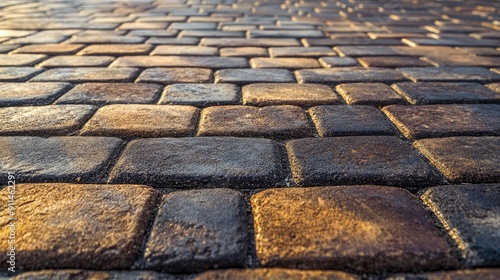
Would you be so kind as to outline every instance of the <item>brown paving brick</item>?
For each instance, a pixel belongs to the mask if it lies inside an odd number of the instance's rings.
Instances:
[[[126,82],[131,81],[134,76],[138,73],[138,70],[134,68],[104,68],[90,67],[80,68],[77,67],[73,68],[58,68],[50,69],[31,79],[31,81],[42,82],[55,82],[59,81],[66,82]]]
[[[131,30],[150,29],[163,29],[167,28],[168,24],[169,23],[157,22],[126,22],[128,23],[124,23],[119,26],[118,25],[118,30]]]
[[[273,186],[283,181],[277,143],[270,140],[264,139],[221,137],[195,137],[193,138],[164,138],[135,140],[129,143],[110,175],[110,182],[146,183],[150,185],[160,187],[191,188],[195,187],[238,188],[244,187],[248,188],[265,187]]]
[[[226,279],[256,280],[275,279],[303,280],[304,279],[327,280],[354,280],[359,279],[357,276],[339,271],[309,270],[284,269],[280,268],[258,268],[256,269],[238,269],[216,270],[208,271],[196,276],[195,280]]]
[[[109,65],[114,59],[114,57],[106,56],[55,56],[48,59],[38,65],[40,67],[48,68],[67,67],[104,67]]]
[[[456,266],[457,262],[452,254],[452,250],[417,199],[407,191],[397,188],[377,186],[340,186],[336,187],[325,187],[274,189],[262,191],[251,198],[254,221],[257,256],[264,266],[296,267],[306,269],[349,269],[366,272],[434,270]]]
[[[403,75],[395,70],[382,68],[371,68],[369,69],[357,67],[337,67],[339,68],[316,69],[311,69],[299,70],[295,72],[299,83],[333,83],[366,82],[386,82],[384,83],[403,81],[407,80]]]
[[[496,93],[483,85],[476,83],[454,83],[432,82],[426,82],[416,83],[408,82],[406,83],[399,83],[392,85],[393,89],[403,96],[406,100],[412,104],[428,104],[451,103],[500,103],[500,94]]]
[[[10,66],[32,66],[41,61],[47,58],[47,56],[46,55],[36,54],[15,54],[11,55],[5,54],[0,54],[0,65],[1,67]]]
[[[0,108],[0,135],[66,135],[78,129],[95,111],[96,107],[89,105],[50,105],[46,106],[36,106],[8,107]]]
[[[286,83],[295,82],[295,79],[290,71],[283,69],[226,69],[222,70],[218,70],[215,74],[215,83],[251,84],[249,83]]]
[[[358,66],[358,62],[356,59],[349,57],[321,57],[319,60],[322,66],[327,68],[334,67],[341,67],[354,66]]]
[[[489,71],[488,69],[479,67],[441,67],[437,68],[431,67],[421,67],[417,68],[400,68],[400,71],[406,76],[415,82],[429,81],[438,82],[487,82],[500,81],[500,75]]]
[[[151,68],[143,71],[139,77],[137,78],[137,82],[142,83],[158,83],[162,84],[185,83],[208,83],[212,81],[212,70],[208,69],[200,68]]]
[[[375,184],[397,186],[412,189],[432,185],[443,181],[441,177],[406,143],[394,136],[350,136],[348,137],[322,138],[312,138],[289,141],[286,145],[294,179],[297,184],[301,186],[353,184]]]
[[[76,136],[43,138],[37,137],[17,137],[0,137],[1,146],[4,147],[0,152],[0,169],[4,173],[10,172],[15,173],[16,183],[27,182],[65,182],[96,183],[100,180],[109,164],[111,159],[122,147],[122,140],[115,138],[93,137],[80,137]]]
[[[8,106],[29,105],[47,105],[53,102],[58,97],[71,88],[71,84],[67,83],[0,83],[0,107]]]
[[[197,108],[189,106],[147,105],[128,104],[126,105],[110,105],[100,108],[82,129],[82,135],[108,136],[125,137],[154,137],[177,136],[188,136],[193,135],[199,112]]]
[[[312,57],[331,56],[335,56],[336,54],[331,48],[325,47],[307,47],[309,48],[303,47],[273,47],[269,49],[271,57]]]
[[[254,68],[279,68],[294,69],[317,68],[321,67],[316,59],[308,58],[251,58],[250,61],[250,65]]]
[[[492,137],[484,136],[482,137],[455,137],[417,140],[414,145],[446,176],[449,181],[457,183],[467,182],[473,183],[500,182],[499,168],[500,164],[500,157],[498,151],[500,147],[500,137]]]
[[[73,54],[75,53],[84,47],[84,45],[78,44],[38,44],[34,45],[27,45],[19,48],[12,52],[16,54],[37,54],[58,55]]]
[[[109,55],[113,56],[132,55],[143,55],[147,54],[152,50],[152,46],[148,44],[100,44],[98,45],[92,45],[88,46],[82,50],[77,54],[82,55]]]
[[[146,268],[174,272],[195,272],[213,268],[244,266],[248,244],[248,234],[246,222],[246,207],[244,196],[237,191],[226,189],[215,189],[213,190],[198,190],[184,191],[171,193],[163,197],[145,252]]]
[[[243,101],[245,105],[261,106],[278,105],[287,105],[306,106],[304,107],[327,104],[335,104],[339,103],[339,99],[332,90],[331,88],[325,85],[309,84],[303,85],[287,83],[264,83],[260,84],[252,84],[242,87]]]
[[[296,138],[310,135],[310,130],[305,112],[301,108],[294,106],[284,105],[282,106],[271,106],[259,108],[248,106],[221,106],[205,108],[202,112],[197,136],[229,136],[250,137],[289,138]]]
[[[484,104],[478,105],[474,104],[456,105],[425,105],[415,106],[393,105],[387,106],[383,108],[384,113],[388,116],[407,138],[414,139],[437,137],[454,136],[493,135],[498,134],[500,130],[500,105],[492,104]]]
[[[172,275],[153,272],[151,271],[117,271],[87,270],[65,269],[59,269],[55,270],[46,270],[27,272],[22,273],[11,279],[19,280],[40,279],[47,279],[68,280],[72,279],[76,280],[91,279],[97,279],[101,278],[108,279],[134,280],[136,279],[159,280],[174,280],[179,279]]]
[[[57,100],[55,104],[93,104],[97,105],[121,103],[152,103],[157,100],[161,92],[162,88],[160,85],[153,84],[117,83],[85,83],[76,86]]]
[[[396,275],[392,277],[387,278],[387,280],[467,280],[472,279],[495,280],[500,277],[500,269],[496,268],[480,268],[482,269],[466,270],[446,271],[436,272],[421,274],[414,274]]]
[[[122,269],[126,269],[131,267],[140,248],[147,224],[153,209],[153,203],[156,195],[152,189],[144,186],[114,185],[108,185],[104,188],[99,185],[86,185],[45,183],[47,184],[24,184],[16,186],[16,215],[20,222],[16,222],[16,256],[26,261],[19,263],[19,267],[30,270],[48,268]],[[0,217],[3,223],[7,224],[10,216],[6,207]],[[7,188],[3,188],[1,200],[6,206],[7,202]],[[9,227],[2,227],[2,234],[8,234]],[[1,242],[4,248],[8,246],[6,237]],[[1,257],[3,263],[7,261],[7,256],[3,253]]]
[[[404,98],[399,95],[387,85],[380,83],[351,83],[349,84],[341,84],[336,87],[337,92],[346,100],[347,104],[354,105],[367,105],[382,106],[392,104],[405,104]]]
[[[130,57],[121,57],[115,60],[111,67],[142,67],[146,68],[151,67],[199,67],[216,69],[225,68],[241,68],[248,67],[248,63],[245,58],[235,57],[227,57],[187,56],[132,56]]]
[[[151,55],[174,55],[197,56],[218,56],[218,49],[213,47],[186,46],[164,45],[162,45],[155,48]]]
[[[267,49],[263,48],[255,47],[241,47],[239,48],[221,48],[220,51],[220,56],[231,57],[257,57],[264,56],[264,57],[268,56],[268,52]]]
[[[397,56],[393,57],[389,56],[378,56],[376,57],[358,57],[359,62],[365,67],[385,67],[389,68],[408,67],[420,67],[431,66],[431,64],[427,62],[421,60],[417,57],[409,57]]]
[[[240,90],[238,86],[230,84],[176,84],[167,86],[158,104],[180,104],[196,106],[206,106],[223,105],[240,104]]]
[[[352,106],[317,106],[309,109],[309,112],[318,132],[321,137],[360,135],[392,135],[395,131],[386,117],[377,109],[371,106],[354,105]]]
[[[44,71],[42,69],[31,67],[0,67],[0,82],[16,82],[25,81],[38,74]]]
[[[240,38],[204,38],[200,41],[200,45],[204,46],[221,47],[265,47],[288,46],[301,46],[300,42],[296,39],[290,38],[275,38],[271,39],[261,38],[248,39]]]

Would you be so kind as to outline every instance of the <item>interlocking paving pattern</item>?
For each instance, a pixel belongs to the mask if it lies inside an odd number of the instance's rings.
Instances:
[[[500,2],[488,0],[260,0],[2,0],[0,10],[0,279],[496,279],[500,276]],[[7,182],[15,178],[16,190]]]

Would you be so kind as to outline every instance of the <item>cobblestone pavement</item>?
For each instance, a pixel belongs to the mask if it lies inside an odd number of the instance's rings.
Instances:
[[[500,2],[495,0],[403,0],[260,0],[1,0],[0,13],[0,279],[475,279],[500,279]]]

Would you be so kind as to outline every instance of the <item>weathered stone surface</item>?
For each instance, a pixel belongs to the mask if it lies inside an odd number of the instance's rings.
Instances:
[[[387,106],[382,109],[384,112],[406,137],[412,139],[453,136],[492,135],[497,135],[500,131],[500,105],[492,104],[483,104],[479,105],[473,104],[457,105],[427,105],[415,106],[393,105]]]
[[[187,37],[181,38],[174,38],[156,37],[152,37],[146,41],[146,43],[156,45],[160,45],[164,44],[169,45],[197,45],[201,39],[197,38],[185,38]]]
[[[189,22],[185,23],[181,22],[173,22],[169,27],[169,29],[191,30],[193,29],[196,30],[211,30],[216,29],[217,25],[217,23],[209,23],[193,22]]]
[[[389,68],[408,67],[425,67],[431,66],[431,64],[422,60],[417,57],[413,57],[395,56],[394,57],[388,56],[377,56],[375,57],[359,57],[358,59],[361,64],[365,67],[385,67]]]
[[[199,111],[197,108],[189,106],[149,105],[111,105],[105,106],[98,110],[82,129],[82,135],[110,136],[125,137],[154,137],[177,136],[191,136],[194,132],[198,117]]]
[[[455,55],[439,56],[429,56],[424,58],[425,61],[428,61],[436,66],[442,67],[443,66],[475,66],[490,67],[494,67],[500,65],[500,57],[485,57],[468,55],[460,54]]]
[[[112,280],[116,279],[125,280],[174,280],[179,279],[173,275],[157,273],[150,271],[97,271],[69,269],[64,269],[60,270],[46,270],[29,272],[25,272],[11,279],[16,280],[51,280],[49,279],[58,280],[75,280],[98,279],[108,279]]]
[[[0,135],[48,135],[52,136],[59,135],[66,135],[78,129],[93,113],[97,108],[91,105],[48,105],[46,106],[34,106],[10,107],[0,108]]]
[[[300,42],[296,39],[292,38],[271,38],[273,39],[259,38],[248,39],[242,38],[203,38],[200,42],[200,46],[225,47],[265,47],[288,46],[301,46]]]
[[[470,270],[466,270],[446,271],[429,273],[421,274],[408,274],[392,276],[387,278],[387,280],[468,280],[472,279],[495,280],[500,277],[500,269],[496,268],[482,268],[480,269]]]
[[[0,151],[1,164],[0,169],[4,173],[10,172],[15,173],[17,182],[87,182],[91,183],[98,182],[108,165],[111,158],[122,147],[122,141],[116,138],[80,137],[73,136],[71,137],[54,137],[50,138],[28,137],[1,137],[0,142],[4,148]]]
[[[498,266],[500,262],[500,225],[498,222],[500,218],[500,184],[493,184],[489,185],[468,185],[446,186],[433,187],[425,191],[420,197],[428,207],[434,212],[456,244],[465,260],[466,266]]]
[[[211,82],[212,78],[212,70],[208,69],[200,68],[151,68],[143,71],[139,77],[137,78],[137,82],[142,83],[158,83],[162,84],[185,83],[207,83]]]
[[[238,269],[214,270],[205,272],[195,277],[194,280],[231,280],[235,279],[246,280],[256,280],[277,279],[300,280],[306,279],[325,280],[354,280],[359,279],[357,276],[339,271],[302,270],[275,268],[259,268],[255,269]]]
[[[275,189],[265,190],[253,196],[251,200],[254,219],[255,235],[257,256],[264,266],[293,267],[307,269],[349,269],[366,272],[431,270],[454,267],[457,262],[452,254],[452,250],[433,223],[427,213],[415,197],[408,192],[398,188],[375,186],[332,186],[326,187]]]
[[[221,56],[230,57],[253,57],[268,56],[268,54],[267,49],[258,47],[241,47],[239,48],[221,48],[220,50],[220,54]]]
[[[80,55],[123,55],[144,55],[149,53],[152,49],[152,45],[146,44],[114,44],[116,45],[108,44],[102,44],[98,45],[92,45],[88,46],[79,52]]]
[[[137,36],[132,36],[110,35],[83,35],[79,36],[75,36],[64,43],[75,44],[139,44],[145,42],[145,37]]]
[[[15,223],[16,237],[15,241],[16,257],[23,260],[17,263],[21,269],[34,270],[52,268],[117,269],[126,269],[132,266],[140,248],[156,195],[153,189],[144,186],[116,185],[108,185],[104,188],[100,185],[65,184],[46,183],[44,184],[22,184],[16,186],[16,209],[15,213],[18,220]],[[0,216],[1,224],[8,224],[10,216],[8,211],[5,207]],[[0,202],[7,206],[8,188],[4,188],[1,192]],[[4,226],[0,231],[4,236],[8,236],[10,229]],[[0,243],[3,248],[8,248],[8,239],[4,238]],[[5,263],[9,257],[5,254],[0,254],[0,260]]]
[[[321,65],[327,68],[336,67],[358,66],[358,61],[355,59],[351,57],[322,57],[318,60],[321,64]]]
[[[26,54],[37,54],[56,55],[73,54],[84,47],[84,45],[78,44],[36,44],[34,45],[27,45],[16,49],[11,53]]]
[[[325,36],[322,31],[318,30],[251,30],[247,33],[249,38],[306,38],[323,37]]]
[[[245,33],[240,31],[235,31],[213,30],[185,30],[181,32],[180,31],[179,37],[199,37],[208,38],[212,37],[219,38],[232,38],[237,37],[243,38],[245,37]]]
[[[27,80],[39,73],[43,72],[43,69],[36,68],[32,67],[0,67],[0,82],[13,82],[17,81],[18,82]]]
[[[120,83],[85,83],[77,85],[72,89],[61,97],[55,102],[58,104],[94,104],[99,105],[121,103],[152,103],[156,101],[161,93],[162,87],[156,84],[152,84]]]
[[[273,47],[269,49],[271,57],[311,57],[332,56],[336,56],[336,54],[331,48],[325,47],[307,47],[309,48],[301,47]]]
[[[500,81],[500,75],[490,71],[488,69],[479,67],[441,67],[437,68],[433,67],[419,67],[415,68],[400,68],[399,70],[406,76],[415,82],[429,81],[438,82],[487,82]]]
[[[231,83],[238,84],[261,83],[284,83],[295,82],[295,79],[290,71],[283,69],[223,69],[225,70],[220,70],[215,73],[215,83]]]
[[[132,56],[128,57],[121,57],[115,60],[111,65],[111,67],[139,67],[143,68],[156,67],[197,67],[217,69],[224,68],[241,68],[248,67],[248,63],[245,58],[237,57],[221,57],[199,56]]]
[[[90,67],[75,67],[73,68],[58,68],[50,69],[31,79],[31,81],[44,82],[55,82],[59,81],[68,82],[126,82],[131,81],[138,71],[136,68],[118,68]]]
[[[326,85],[308,84],[303,85],[287,83],[262,83],[246,85],[242,89],[243,101],[245,105],[263,106],[278,105],[292,105],[308,107],[311,106],[327,104],[335,104],[339,103],[339,99],[332,89]]]
[[[455,137],[417,140],[413,145],[420,150],[430,161],[433,164],[446,176],[449,181],[457,183],[465,183],[500,182],[500,156],[498,152],[500,148],[500,137]]]
[[[36,105],[46,105],[51,103],[58,97],[71,88],[71,84],[67,83],[0,83],[0,106]]]
[[[487,87],[498,93],[500,93],[500,83],[491,83],[493,84],[488,84]]]
[[[211,137],[209,138],[168,138],[135,140],[129,143],[125,151],[112,172],[110,182],[116,182],[145,183],[160,187],[215,187],[219,188],[224,187],[235,188],[246,187],[273,186],[282,181],[282,173],[277,144],[270,140],[264,139]]]
[[[32,66],[41,61],[47,58],[47,56],[46,55],[36,54],[15,54],[11,55],[7,54],[0,54],[0,66],[4,67],[7,66]]]
[[[164,92],[158,104],[182,104],[196,106],[204,106],[225,105],[236,104],[240,103],[240,90],[238,86],[230,84],[174,84],[166,87]]]
[[[250,61],[250,65],[254,68],[278,68],[295,69],[316,68],[320,68],[319,62],[315,59],[309,58],[252,58]]]
[[[386,83],[403,81],[407,80],[402,74],[392,69],[376,68],[370,68],[370,69],[355,67],[337,67],[339,68],[315,69],[299,70],[295,72],[299,83],[338,83],[361,82],[382,82]]]
[[[303,110],[299,107],[286,105],[280,106],[270,106],[261,108],[248,106],[221,106],[205,108],[202,112],[198,132],[198,136],[228,136],[251,137],[263,137],[283,139],[284,138],[296,138],[308,136],[310,133],[307,117]]]
[[[392,85],[392,88],[402,95],[406,100],[412,104],[429,104],[452,103],[500,103],[500,95],[480,84],[476,83],[466,83],[460,82],[456,83],[428,82],[416,83],[408,82],[406,83],[399,83]]]
[[[442,178],[406,143],[394,136],[351,136],[338,138],[310,138],[289,141],[286,145],[294,179],[297,184],[301,186],[328,185],[355,184],[375,184],[396,186],[411,189],[442,183]]]
[[[369,56],[401,56],[408,55],[403,52],[393,47],[389,46],[341,46],[333,48],[342,56],[350,56],[357,57],[364,56],[362,57]]]
[[[66,56],[56,56],[48,59],[38,65],[38,66],[46,68],[67,67],[104,67],[110,64],[114,59],[114,57],[106,56],[76,56],[68,55]]]
[[[162,46],[157,46],[151,55],[175,55],[198,56],[205,56],[218,55],[219,52],[217,48],[211,47],[188,46],[165,45],[160,45]]]
[[[213,268],[244,266],[248,244],[246,205],[243,195],[237,191],[226,189],[214,189],[212,190],[197,190],[174,192],[164,196],[149,238],[144,257],[146,268],[172,272],[195,272]]]
[[[395,131],[386,117],[377,109],[371,106],[356,105],[352,106],[317,106],[309,109],[309,112],[318,132],[321,137],[359,135],[392,135]]]
[[[341,84],[336,87],[337,92],[344,98],[347,104],[352,105],[367,105],[382,106],[392,104],[402,104],[406,103],[404,99],[388,86],[384,84],[380,83],[353,83],[349,84]]]

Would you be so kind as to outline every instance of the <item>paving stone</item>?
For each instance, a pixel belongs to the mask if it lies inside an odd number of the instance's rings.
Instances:
[[[118,30],[131,30],[150,29],[166,29],[169,24],[165,22],[127,22],[118,26]]]
[[[341,84],[336,87],[337,92],[346,100],[347,104],[352,105],[367,105],[382,106],[392,104],[406,104],[404,98],[399,95],[387,85],[380,83],[352,83],[350,84]]]
[[[136,68],[121,68],[117,69],[100,67],[76,67],[72,68],[58,68],[50,69],[31,79],[31,81],[38,82],[72,82],[76,83],[91,82],[129,82],[135,77],[138,71]]]
[[[219,52],[217,48],[211,47],[188,46],[163,45],[154,48],[156,49],[150,55],[182,55],[191,56],[189,55],[196,56],[217,56]]]
[[[365,67],[385,67],[389,68],[408,67],[420,67],[431,66],[431,64],[422,60],[417,57],[411,57],[397,56],[393,57],[389,56],[379,56],[375,57],[358,57],[359,62]]]
[[[414,83],[408,82],[406,83],[399,83],[392,85],[393,89],[397,91],[401,95],[410,103],[419,105],[424,104],[455,103],[500,103],[500,94],[498,94],[486,87],[477,83],[453,83],[431,82]]]
[[[282,181],[282,173],[277,144],[271,140],[263,139],[220,137],[210,137],[206,138],[168,138],[135,140],[129,143],[125,151],[113,170],[110,178],[111,182],[143,183],[154,186],[163,187],[198,187],[237,188],[244,187],[251,188],[263,186],[267,187],[272,186]]]
[[[500,56],[500,50],[494,49],[494,48],[474,47],[459,47],[461,48],[457,48],[457,49],[476,56]]]
[[[0,66],[4,67],[7,66],[32,66],[41,61],[47,58],[47,56],[39,54],[11,54],[13,55],[7,54],[0,54]]]
[[[68,83],[0,83],[0,107],[8,106],[29,105],[47,105],[53,102],[58,97],[70,89],[72,85]]]
[[[116,185],[107,185],[105,189],[100,185],[65,184],[46,183],[44,184],[20,184],[16,186],[16,216],[18,220],[15,225],[16,231],[15,247],[16,251],[16,257],[23,260],[18,263],[20,269],[34,270],[52,268],[116,269],[126,269],[132,266],[135,258],[139,251],[148,221],[152,213],[154,200],[156,196],[154,190],[146,186]],[[3,224],[7,224],[10,216],[5,207],[0,216]],[[8,188],[3,188],[0,201],[7,206]],[[8,247],[8,239],[4,238],[0,243],[4,248]],[[1,254],[0,260],[5,263],[9,257],[5,254]],[[2,227],[1,234],[8,234],[9,227]]]
[[[179,32],[176,30],[155,29],[154,29],[139,29],[135,30],[132,30],[127,33],[128,36],[134,36],[153,37],[176,37]]]
[[[83,83],[76,86],[57,100],[55,104],[93,104],[98,105],[124,103],[153,103],[157,100],[161,93],[162,87],[156,84],[152,84],[120,83]]]
[[[319,30],[251,30],[247,32],[248,38],[306,38],[323,37],[325,36],[323,32]]]
[[[268,56],[268,53],[267,49],[258,47],[242,47],[238,48],[221,48],[220,51],[220,56],[227,57],[257,57],[264,56],[264,57]]]
[[[500,206],[498,202],[500,198],[500,184],[471,185],[441,186],[431,188],[425,191],[420,197],[428,207],[433,211],[456,244],[465,260],[466,266],[498,266],[500,262],[500,225],[498,221],[500,218]]]
[[[214,38],[242,38],[246,37],[244,32],[236,31],[212,30],[185,30],[180,32],[179,37],[193,37]]]
[[[390,135],[394,134],[394,129],[386,117],[377,109],[371,106],[354,105],[352,106],[317,106],[309,109],[309,112],[318,132],[321,137],[360,135]]]
[[[325,47],[274,47],[269,49],[271,57],[312,57],[331,56],[335,56],[336,54],[331,48]]]
[[[354,66],[358,66],[358,62],[356,59],[349,57],[320,57],[319,61],[323,67],[328,67],[326,68],[335,67],[341,67]]]
[[[0,67],[0,82],[16,82],[25,81],[38,74],[44,71],[42,69],[31,67]]]
[[[214,270],[205,272],[195,277],[194,280],[212,280],[210,279],[227,280],[237,279],[244,280],[256,280],[277,279],[300,280],[306,279],[325,280],[354,280],[359,279],[357,276],[339,271],[309,270],[283,269],[281,268],[258,268],[256,269],[238,269]]]
[[[467,55],[448,55],[446,56],[441,56],[439,57],[429,56],[423,59],[426,61],[428,61],[436,66],[442,67],[445,66],[473,66],[490,67],[494,67],[500,64],[500,57],[482,57]]]
[[[406,76],[415,82],[429,81],[440,82],[489,82],[500,81],[500,75],[494,73],[485,68],[477,67],[441,67],[437,68],[433,67],[419,67],[415,68],[400,68],[399,70]]]
[[[452,104],[444,105],[425,105],[415,106],[393,105],[384,107],[383,111],[406,137],[412,139],[453,136],[492,135],[497,135],[500,130],[500,105],[492,104],[477,105],[473,104],[458,105]]]
[[[78,129],[93,113],[97,107],[90,105],[48,105],[46,106],[34,106],[8,107],[0,108],[0,135],[66,135]]]
[[[197,45],[201,39],[197,38],[185,38],[187,37],[181,38],[170,38],[156,37],[152,37],[146,41],[146,43],[156,45]]]
[[[488,84],[487,87],[498,93],[500,93],[500,83],[491,83],[493,84]]]
[[[152,49],[152,45],[146,44],[100,44],[98,45],[92,45],[88,46],[79,52],[79,55],[111,55],[115,56],[132,55],[144,55],[149,53]]]
[[[500,277],[500,269],[496,268],[480,268],[482,269],[468,270],[444,271],[440,272],[436,272],[421,274],[412,274],[398,275],[391,277],[387,278],[387,280],[467,280],[472,279],[495,280]]]
[[[496,47],[500,44],[500,40],[492,39],[485,39],[479,40],[469,37],[470,38],[464,37],[458,38],[442,38],[438,39],[428,38],[419,38],[403,39],[402,42],[407,44],[410,46],[452,46],[456,47],[461,46],[470,46],[475,47],[479,46],[488,47]]]
[[[292,105],[308,107],[311,106],[327,104],[335,104],[339,103],[339,99],[332,89],[326,85],[310,84],[303,85],[287,83],[264,83],[260,84],[252,84],[242,87],[243,101],[245,105],[261,106],[280,105]]]
[[[84,47],[84,45],[78,44],[38,44],[34,45],[27,45],[16,49],[11,53],[22,54],[36,54],[57,55],[73,54],[75,53]]]
[[[248,63],[245,58],[235,57],[228,57],[184,56],[133,56],[129,57],[121,57],[115,60],[111,66],[112,67],[139,67],[143,68],[158,67],[198,67],[215,69],[226,68],[241,68],[248,67]]]
[[[411,189],[432,185],[443,182],[442,178],[406,143],[394,136],[351,136],[347,137],[325,138],[312,138],[289,141],[286,145],[294,179],[297,184],[301,186],[328,185],[355,184],[374,184],[396,186]]]
[[[59,280],[74,280],[97,279],[108,279],[112,280],[116,279],[127,280],[134,280],[138,279],[145,280],[174,280],[179,279],[172,275],[159,273],[148,271],[92,271],[86,270],[66,269],[59,270],[47,270],[28,272],[24,272],[11,279],[18,280],[31,280],[29,279],[46,280],[52,279]]]
[[[315,69],[311,69],[299,70],[295,72],[299,83],[338,83],[361,82],[381,82],[388,83],[408,80],[403,75],[395,70],[382,68],[369,68],[369,69],[357,67],[337,67],[339,68]]]
[[[317,68],[321,68],[321,67],[316,59],[308,58],[252,58],[250,61],[250,65],[254,68],[279,68],[294,69]]]
[[[208,83],[212,81],[212,70],[208,69],[200,68],[151,68],[143,71],[139,77],[137,78],[137,82],[142,83],[158,83],[162,84],[185,83]]]
[[[196,106],[206,106],[223,105],[240,104],[240,90],[238,86],[230,84],[174,84],[166,87],[164,92],[158,104],[182,104]]]
[[[202,112],[198,132],[198,136],[228,136],[251,137],[263,137],[283,139],[284,138],[296,138],[308,136],[310,133],[307,117],[303,110],[299,107],[286,105],[280,106],[270,106],[261,108],[248,106],[221,106],[205,108]]]
[[[259,38],[248,39],[242,38],[203,38],[200,42],[200,46],[225,47],[265,47],[288,46],[301,46],[300,42],[296,39],[290,38],[271,38],[273,39]]]
[[[216,189],[212,190],[197,190],[174,192],[163,197],[145,252],[146,268],[174,272],[196,272],[212,268],[231,267],[236,267],[245,265],[248,239],[246,205],[243,195],[237,191],[226,189]]]
[[[114,57],[106,56],[56,56],[48,59],[38,65],[40,67],[48,68],[65,67],[104,67],[110,64],[114,59]]]
[[[177,136],[188,136],[193,135],[199,112],[197,108],[189,106],[178,106],[146,105],[129,104],[125,105],[110,105],[100,108],[82,129],[82,135],[111,136],[115,136],[123,138],[138,137],[154,137]]]
[[[92,183],[98,182],[103,175],[112,158],[122,147],[122,140],[115,138],[69,136],[71,137],[53,137],[49,138],[31,137],[0,137],[0,142],[4,148],[0,151],[1,164],[0,169],[3,173],[15,173],[16,183],[33,182],[69,182]],[[29,261],[24,263],[29,266]]]
[[[342,56],[349,56],[356,57],[363,56],[361,57],[370,56],[401,56],[408,55],[403,52],[398,50],[394,47],[390,46],[340,46],[333,49],[338,52]]]
[[[186,30],[193,30],[191,29],[198,30],[212,30],[216,29],[217,25],[217,23],[210,23],[204,22],[206,23],[194,22],[196,23],[190,22],[186,22],[188,23],[182,22],[173,22],[169,27],[169,29]]]
[[[136,36],[131,36],[109,35],[87,35],[79,36],[77,35],[65,42],[69,44],[137,44],[144,43],[146,37]]]
[[[308,269],[346,269],[367,272],[432,270],[455,267],[457,262],[452,254],[452,250],[435,226],[426,211],[415,197],[404,189],[369,185],[365,186],[313,187],[309,188],[268,189],[255,195],[251,199],[254,224],[257,256],[264,266],[275,266]]]
[[[500,182],[499,168],[500,158],[498,152],[500,145],[500,137],[456,137],[429,139],[417,140],[414,144],[430,161],[433,164],[446,176],[449,181],[457,183],[465,182],[472,183],[477,183]]]
[[[286,83],[295,82],[295,79],[290,71],[283,69],[223,69],[225,70],[220,70],[215,73],[215,83],[251,84],[249,83]]]

